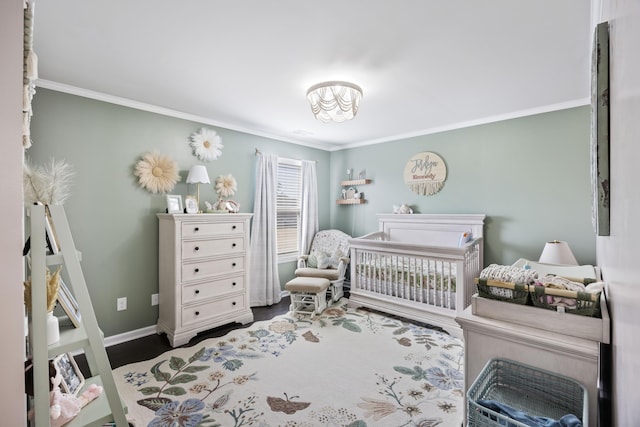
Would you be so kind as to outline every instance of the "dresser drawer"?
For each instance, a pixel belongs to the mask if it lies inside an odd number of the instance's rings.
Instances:
[[[182,281],[187,281],[199,279],[203,279],[214,276],[227,274],[244,271],[245,255],[220,259],[204,261],[183,263],[181,269],[181,273]]]
[[[225,278],[216,280],[187,286],[184,286],[182,290],[182,303],[187,304],[200,301],[204,301],[213,297],[228,294],[234,292],[244,291],[244,276],[235,276],[237,277]]]
[[[224,234],[244,234],[244,222],[240,221],[235,222],[219,222],[211,223],[187,222],[182,224],[181,228],[182,234],[182,238],[200,237]]]
[[[235,253],[242,253],[245,251],[244,244],[244,237],[240,236],[241,237],[234,237],[205,240],[186,240],[182,242],[182,259],[188,259],[204,257],[215,255]]]
[[[182,321],[183,325],[201,322],[213,317],[232,312],[244,309],[244,294],[240,294],[207,303],[182,308]]]

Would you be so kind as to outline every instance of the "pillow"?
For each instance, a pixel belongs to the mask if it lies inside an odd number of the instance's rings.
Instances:
[[[344,255],[341,251],[336,251],[329,259],[329,267],[332,268],[337,269],[340,262],[340,258]]]
[[[307,261],[307,266],[311,268],[317,268],[317,257],[315,253],[313,253],[309,255]]]
[[[328,268],[330,264],[329,263],[330,259],[327,255],[323,253],[319,253],[316,257],[317,259],[317,268],[320,269],[326,269]]]

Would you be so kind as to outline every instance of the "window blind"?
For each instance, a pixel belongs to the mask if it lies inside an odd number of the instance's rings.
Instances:
[[[277,245],[278,255],[298,253],[299,245],[298,241],[300,222],[301,198],[301,162],[287,159],[278,159],[277,193]]]

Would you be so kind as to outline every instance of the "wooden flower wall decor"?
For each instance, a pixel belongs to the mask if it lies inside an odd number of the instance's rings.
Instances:
[[[223,144],[221,142],[221,138],[214,130],[202,128],[190,136],[191,141],[190,145],[193,149],[193,153],[200,161],[209,161],[216,160],[222,153]]]
[[[443,187],[446,179],[447,171],[444,160],[439,156],[432,152],[422,152],[415,155],[409,160],[404,169],[404,182],[408,185],[411,190],[420,195],[433,195],[440,191]]]
[[[178,172],[178,167],[176,162],[167,156],[161,155],[156,152],[146,153],[136,165],[134,175],[138,177],[139,185],[154,194],[161,193],[166,193],[172,190],[180,179]]]

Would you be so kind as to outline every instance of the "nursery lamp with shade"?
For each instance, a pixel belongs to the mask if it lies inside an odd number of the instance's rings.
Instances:
[[[579,265],[567,242],[555,240],[546,243],[540,257],[539,262],[548,264],[571,265]]]
[[[186,180],[187,184],[197,184],[197,197],[198,209],[200,212],[199,187],[200,184],[209,184],[210,180],[205,165],[193,165],[190,170]]]

